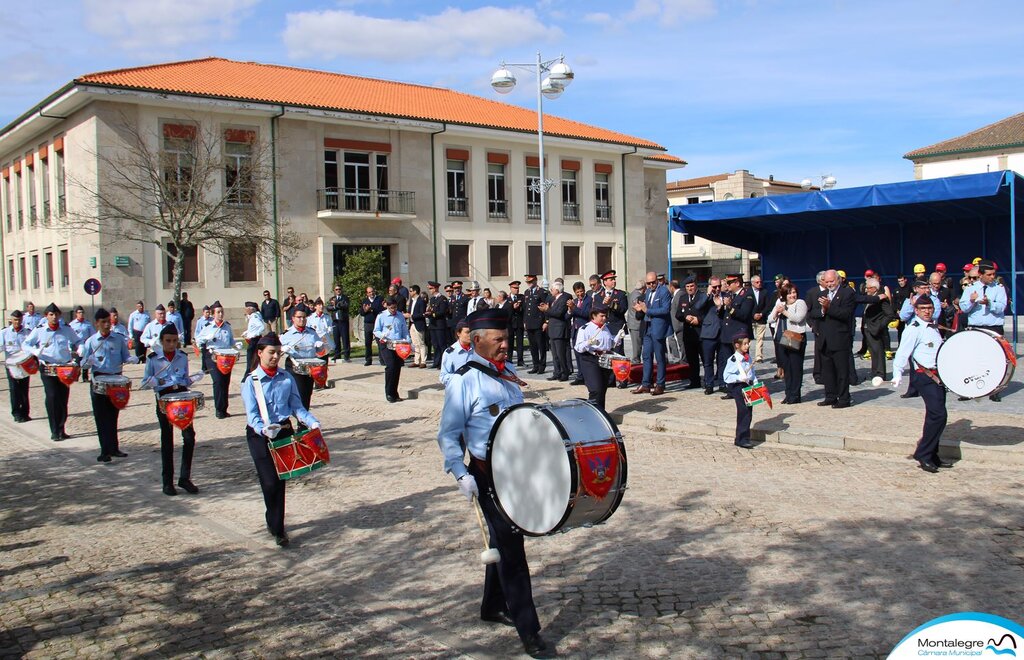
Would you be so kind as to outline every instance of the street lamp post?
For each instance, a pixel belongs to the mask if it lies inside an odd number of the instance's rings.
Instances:
[[[537,120],[539,176],[536,182],[530,184],[530,190],[539,195],[540,211],[542,263],[542,279],[548,280],[546,192],[554,184],[553,180],[545,178],[545,166],[543,124],[543,99],[546,97],[553,100],[559,97],[574,78],[574,73],[561,56],[555,60],[544,61],[538,50],[536,63],[502,63],[492,76],[491,85],[499,94],[507,94],[513,90],[517,81],[510,69],[512,67],[535,72],[537,84]]]

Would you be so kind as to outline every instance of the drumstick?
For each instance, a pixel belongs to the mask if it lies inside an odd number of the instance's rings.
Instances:
[[[476,494],[472,498],[473,507],[476,513],[483,539],[483,544],[485,549],[480,555],[480,559],[483,564],[492,564],[500,561],[500,553],[497,548],[491,548],[487,532],[478,500]]]

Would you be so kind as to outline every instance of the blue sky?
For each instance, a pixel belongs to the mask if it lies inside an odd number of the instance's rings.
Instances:
[[[488,78],[501,61],[530,62],[539,50],[546,59],[564,54],[577,79],[560,99],[545,103],[548,112],[655,140],[690,164],[669,174],[671,180],[743,169],[789,181],[832,173],[842,187],[912,179],[912,163],[901,158],[905,152],[963,133],[1024,110],[1024,68],[1020,64],[1020,44],[1024,42],[1024,3],[1017,0],[815,0],[570,0],[524,3],[504,2],[211,0],[72,0],[5,4],[0,9],[0,38],[5,45],[0,60],[0,124],[5,124],[79,74],[208,55],[290,65],[448,87],[494,98]],[[532,107],[530,86],[523,84],[505,100]]]

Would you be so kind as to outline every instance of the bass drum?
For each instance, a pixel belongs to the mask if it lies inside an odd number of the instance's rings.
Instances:
[[[941,344],[936,359],[936,369],[941,380],[947,389],[962,397],[979,398],[994,394],[1004,389],[1012,378],[1016,364],[1016,357],[1009,342],[997,333],[981,328],[969,328],[952,335]]]
[[[494,423],[488,442],[488,471],[492,485],[489,492],[498,509],[514,528],[528,536],[541,536],[602,523],[614,513],[623,498],[627,480],[627,460],[622,436],[609,417],[586,400],[570,400],[551,404],[524,403],[507,408]]]

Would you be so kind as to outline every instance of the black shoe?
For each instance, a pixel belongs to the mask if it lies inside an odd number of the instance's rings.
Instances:
[[[788,398],[784,398],[780,403],[784,405],[789,404],[790,404],[790,400]]]
[[[55,442],[58,442],[63,440],[63,438],[59,435],[51,435],[51,440]]]
[[[111,462],[111,458],[109,455],[105,454],[100,454],[96,459],[98,462],[109,463]]]
[[[179,479],[177,483],[178,487],[182,488],[187,492],[191,494],[197,494],[199,490],[189,479]]]
[[[110,455],[114,457],[123,458],[129,456],[125,453],[118,450],[114,450],[116,451],[110,452]]]
[[[63,431],[60,434],[60,439],[63,440],[70,439],[74,436]]]
[[[22,423],[25,421],[24,418],[19,417],[15,417],[13,418],[16,423]]]
[[[705,387],[704,389],[704,393],[705,395],[709,395],[713,394],[715,388],[711,387]]]
[[[536,373],[539,375],[545,373],[546,369],[547,368],[540,368]]]
[[[481,620],[492,623],[497,623],[508,626],[514,627],[515,623],[508,612],[502,611],[494,614],[481,615]]]
[[[286,547],[289,545],[290,541],[287,534],[276,535],[275,540],[276,544],[281,547]]]
[[[558,381],[562,379],[559,376],[553,375],[552,376],[546,379],[546,380],[551,381]]]
[[[930,473],[938,473],[938,467],[934,464],[929,461],[919,461],[919,465],[920,469]]]
[[[518,367],[522,367],[525,366],[525,362],[521,361],[520,361],[516,363],[517,368]]]
[[[848,408],[852,406],[852,402],[850,401],[840,402],[838,401],[832,405],[832,409],[837,409]]]
[[[818,407],[832,406],[838,402],[834,399],[826,399],[817,403]]]
[[[538,370],[535,366],[527,371],[527,373],[531,374],[535,374],[538,373]]]
[[[584,380],[580,378],[577,378],[572,380],[569,384],[573,386],[583,385],[584,384]]]
[[[543,638],[538,634],[534,634],[523,639],[524,651],[533,658],[551,658],[556,655],[551,651]]]
[[[30,416],[26,416],[22,418],[22,422],[27,422],[32,421],[32,418]]]
[[[371,362],[367,362],[363,365],[367,367],[372,366],[372,364]]]
[[[390,403],[394,403],[398,401],[398,400],[400,400],[395,397],[390,396],[386,396],[386,400]]]
[[[995,394],[990,395],[989,399],[994,402],[1000,402],[1001,400],[1001,395],[997,393]]]
[[[215,416],[219,419],[223,419],[231,417],[231,414],[227,412],[216,412]]]
[[[958,396],[957,400],[960,401],[967,401],[972,400],[968,397],[962,396]]]
[[[786,401],[782,402],[793,405],[791,404],[797,404],[801,403],[801,399],[799,397],[797,398]]]
[[[906,393],[899,396],[903,399],[918,397],[920,395],[915,393],[914,394],[908,393]]]
[[[617,381],[616,387],[619,389],[626,389],[630,386],[628,381]]]
[[[177,492],[172,484],[165,484],[162,490],[165,495],[172,496],[176,496]]]
[[[721,393],[728,393],[728,388],[724,387],[726,386],[722,386],[718,388],[717,391]]]
[[[726,394],[722,396],[721,395],[720,399],[725,400],[732,399],[732,396],[728,394]]]
[[[737,442],[739,443],[735,443],[734,442],[735,446],[746,449],[750,449],[753,448],[753,444],[750,442]]]
[[[937,460],[934,464],[939,468],[948,469],[954,467],[954,463],[946,462],[948,461]]]
[[[703,386],[701,384],[697,383],[691,383],[684,388],[688,390],[691,389],[695,389],[700,388]]]
[[[570,379],[566,376],[563,376],[558,379],[561,382],[568,382],[569,380]]]

